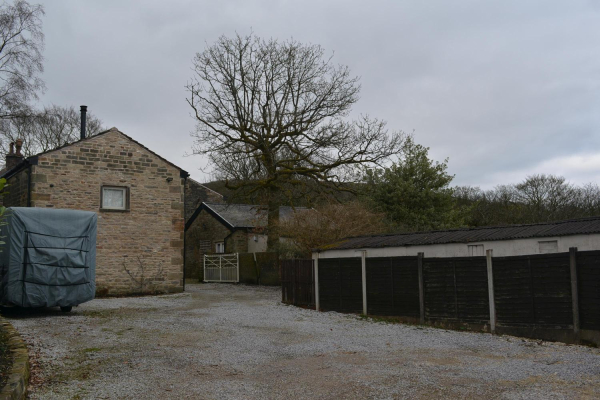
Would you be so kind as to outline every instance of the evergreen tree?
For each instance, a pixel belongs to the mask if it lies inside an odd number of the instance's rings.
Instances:
[[[394,226],[395,230],[409,231],[439,229],[458,226],[461,224],[460,212],[455,206],[453,191],[449,186],[454,176],[447,173],[447,159],[440,163],[429,159],[428,148],[418,144],[412,138],[406,141],[403,159],[387,168],[366,171],[366,197],[378,211],[385,213],[390,223]]]

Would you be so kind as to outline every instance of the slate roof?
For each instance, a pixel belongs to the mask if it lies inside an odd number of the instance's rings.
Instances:
[[[565,236],[570,235],[600,233],[600,216],[544,223],[460,229],[399,234],[367,236],[346,238],[336,243],[320,247],[316,251],[370,248],[377,248],[456,243],[464,243],[545,237]]]
[[[191,225],[201,210],[205,209],[217,217],[227,225],[230,229],[249,228],[262,228],[267,226],[268,220],[267,210],[266,206],[239,204],[208,203],[203,202],[186,224],[186,229]],[[280,206],[280,220],[285,220],[291,218],[295,212],[310,210],[304,207],[297,207],[293,208],[288,206]]]

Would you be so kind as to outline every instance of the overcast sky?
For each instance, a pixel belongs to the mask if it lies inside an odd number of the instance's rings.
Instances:
[[[247,34],[252,30],[259,36],[318,44],[334,54],[334,62],[348,65],[353,73],[361,77],[361,98],[353,111],[386,120],[391,130],[414,131],[416,141],[431,148],[430,155],[439,161],[449,157],[449,171],[456,175],[454,183],[490,188],[497,184],[517,182],[534,173],[561,174],[573,183],[600,182],[600,0],[547,1],[431,1],[348,1],[288,1],[106,0],[98,1],[43,1],[46,13],[43,28],[46,36],[45,69],[46,92],[41,99],[42,104],[88,105],[89,111],[102,119],[107,127],[114,126],[191,173],[192,177],[204,183],[210,177],[197,169],[205,162],[198,156],[184,156],[191,148],[194,125],[184,87],[192,75],[192,57],[222,35]]]

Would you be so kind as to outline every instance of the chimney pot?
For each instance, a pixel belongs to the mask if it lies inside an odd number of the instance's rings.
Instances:
[[[10,142],[10,150],[6,157],[6,169],[8,170],[14,167],[20,163],[24,156],[21,154],[21,150],[23,142],[21,139],[17,139],[16,142]],[[14,148],[16,144],[16,153]]]
[[[17,139],[15,143],[16,149],[15,155],[21,157],[22,157],[21,151],[23,143],[23,140],[21,139]]]

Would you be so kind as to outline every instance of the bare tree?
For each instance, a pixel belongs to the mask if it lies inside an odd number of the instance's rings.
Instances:
[[[42,31],[42,18],[44,11],[42,5],[32,5],[23,0],[17,0],[12,4],[3,3],[0,7],[0,119],[12,118],[27,115],[30,108],[30,102],[38,98],[38,92],[43,91],[45,86],[39,74],[43,72],[43,63],[44,35]]]
[[[577,190],[574,186],[567,182],[564,177],[551,175],[539,174],[529,176],[521,183],[515,185],[516,193],[516,199],[527,206],[528,212],[533,221],[551,221],[569,217],[571,205],[573,205],[577,196]]]
[[[577,188],[577,199],[576,206],[580,211],[582,216],[589,216],[600,215],[600,187],[595,183],[589,183],[581,187]]]
[[[384,122],[366,117],[354,122],[344,120],[357,100],[360,89],[357,77],[351,77],[348,67],[333,64],[331,57],[325,57],[324,49],[317,45],[304,45],[294,41],[262,40],[252,34],[248,36],[223,37],[195,57],[193,63],[194,75],[187,87],[189,94],[187,101],[193,110],[197,123],[193,153],[207,156],[211,165],[225,181],[228,188],[251,194],[260,193],[268,208],[268,247],[273,250],[278,244],[279,205],[284,199],[293,204],[293,188],[308,186],[309,182],[324,190],[335,188],[348,189],[347,182],[355,178],[356,167],[379,165],[400,151],[404,136],[401,131],[389,135]]]
[[[9,150],[9,144],[23,138],[22,154],[27,157],[71,143],[80,139],[80,113],[73,107],[64,107],[53,105],[29,115],[10,119],[0,120],[0,151],[4,156]],[[102,121],[90,113],[87,113],[86,136],[92,136],[104,130]]]

